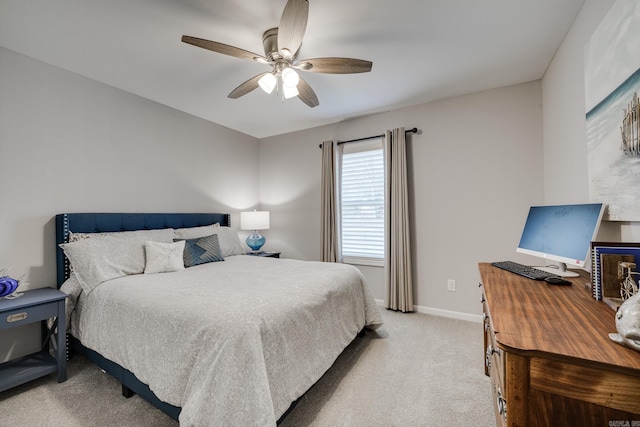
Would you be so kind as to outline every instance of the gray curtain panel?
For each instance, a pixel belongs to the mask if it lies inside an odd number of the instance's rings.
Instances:
[[[325,141],[322,145],[322,165],[321,188],[321,260],[325,262],[337,262],[338,258],[338,242],[336,186],[336,169],[335,146],[333,141]]]
[[[391,131],[386,131],[384,144],[386,192],[385,198],[386,226],[385,238],[386,242],[385,258],[386,290],[386,308],[407,312],[413,311],[412,270],[410,242],[409,208],[408,203],[406,145],[405,128],[396,128]]]

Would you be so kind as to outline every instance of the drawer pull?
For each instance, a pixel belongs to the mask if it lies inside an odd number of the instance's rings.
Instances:
[[[499,414],[505,419],[506,419],[506,411],[507,413],[506,401],[502,396],[500,389],[498,389],[497,396],[497,406]]]
[[[485,356],[485,365],[487,369],[490,369],[491,365],[491,358],[494,353],[499,355],[499,349],[495,349],[491,346],[493,345],[488,345]]]
[[[487,331],[489,330],[489,318],[487,314],[485,313],[483,313],[483,316],[484,330]]]
[[[8,316],[7,318],[7,322],[10,323],[16,322],[24,320],[28,317],[28,313],[26,312],[22,312],[20,313],[16,313]]]

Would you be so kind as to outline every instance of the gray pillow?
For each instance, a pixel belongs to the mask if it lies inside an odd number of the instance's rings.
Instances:
[[[245,251],[240,241],[237,229],[230,227],[223,226],[219,228],[216,232],[218,236],[222,252],[225,257],[235,255],[244,255]]]
[[[182,240],[191,239],[208,236],[216,233],[220,227],[219,223],[215,223],[215,224],[204,226],[184,228],[175,229],[175,238]]]

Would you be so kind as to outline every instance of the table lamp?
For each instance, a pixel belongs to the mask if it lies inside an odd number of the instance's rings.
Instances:
[[[252,249],[254,253],[257,253],[264,244],[266,240],[258,231],[259,230],[270,229],[270,217],[268,211],[248,211],[246,212],[241,212],[240,215],[241,229],[246,230],[252,230],[253,232],[246,240],[247,245]]]

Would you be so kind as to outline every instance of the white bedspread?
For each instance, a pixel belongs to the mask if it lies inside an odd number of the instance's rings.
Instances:
[[[292,403],[320,378],[364,326],[375,328],[382,324],[382,318],[359,270],[349,265],[232,255],[223,261],[196,266],[179,272],[148,275],[133,275],[105,282],[78,302],[72,332],[83,344],[131,371],[163,401],[182,408],[179,421],[182,426],[272,426]]]

